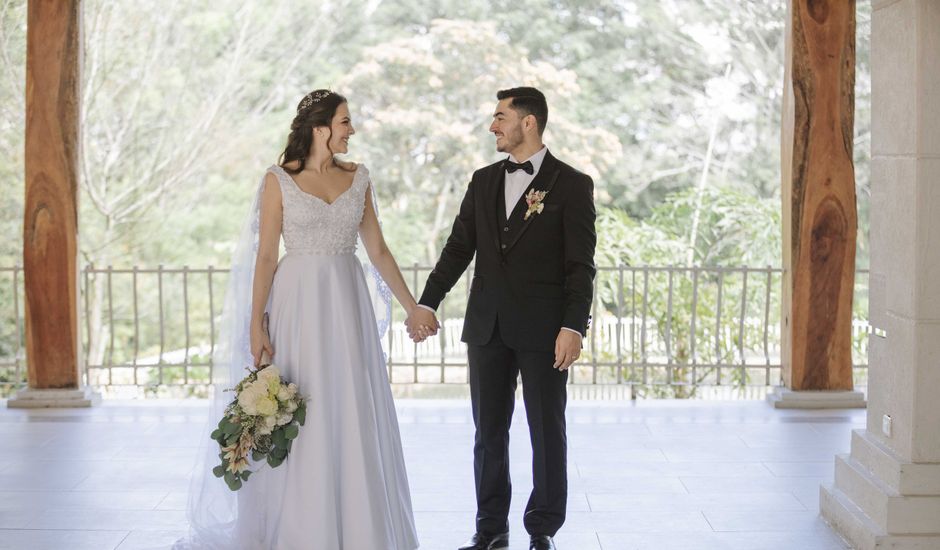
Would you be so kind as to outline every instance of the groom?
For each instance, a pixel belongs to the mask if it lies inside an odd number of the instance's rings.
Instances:
[[[524,525],[530,536],[530,550],[555,550],[552,538],[565,521],[567,492],[566,393],[567,369],[579,356],[589,323],[595,268],[593,258],[596,241],[592,179],[553,157],[541,141],[549,113],[544,95],[535,88],[521,87],[500,91],[490,131],[496,136],[496,149],[509,157],[474,172],[448,239],[412,316],[406,321],[410,335],[419,340],[438,326],[434,312],[476,255],[462,338],[468,345],[469,374],[473,417],[475,425],[474,466],[477,505],[475,536],[459,550],[490,550],[507,548],[511,491],[508,445],[517,376],[520,372],[533,454],[533,488],[524,515]]]

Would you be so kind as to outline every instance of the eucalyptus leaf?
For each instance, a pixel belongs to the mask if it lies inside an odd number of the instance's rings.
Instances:
[[[232,422],[228,420],[228,417],[225,417],[223,421],[224,423],[221,427],[225,434],[229,435],[237,433],[241,431],[241,425]]]
[[[221,465],[220,465],[213,467],[212,472],[215,477],[223,477],[225,474],[225,466]]]
[[[284,433],[285,437],[289,440],[292,440],[299,436],[299,427],[295,424],[290,424],[284,427]]]
[[[278,447],[286,447],[287,443],[287,439],[283,428],[280,428],[272,433],[272,440],[274,444]]]

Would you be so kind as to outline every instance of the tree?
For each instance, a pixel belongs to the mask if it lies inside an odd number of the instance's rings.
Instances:
[[[341,82],[342,89],[348,90],[353,110],[359,118],[365,158],[371,163],[381,202],[395,213],[387,217],[398,243],[414,243],[403,256],[434,261],[473,171],[500,158],[487,131],[495,105],[497,90],[517,85],[534,85],[545,91],[551,110],[546,138],[555,153],[596,177],[610,168],[621,149],[617,137],[604,130],[585,126],[572,119],[572,110],[583,100],[575,73],[540,62],[528,62],[525,50],[508,44],[491,22],[435,20],[425,33],[406,38],[397,38],[366,49],[362,57]]]
[[[344,31],[355,24],[358,5],[354,0],[323,2],[299,13],[290,2],[275,0],[215,7],[196,0],[182,0],[171,4],[138,2],[132,7],[103,1],[86,3],[84,63],[81,228],[81,252],[87,264],[107,265],[127,257],[154,257],[143,249],[165,250],[177,243],[164,231],[152,231],[154,226],[163,223],[167,211],[189,212],[180,202],[214,200],[208,188],[194,193],[186,187],[198,186],[238,158],[253,141],[249,135],[270,120],[269,115],[290,105],[316,65],[308,62],[330,54]],[[105,282],[100,278],[89,281],[90,348],[92,362],[105,350],[100,314]],[[214,186],[211,192],[225,191]]]

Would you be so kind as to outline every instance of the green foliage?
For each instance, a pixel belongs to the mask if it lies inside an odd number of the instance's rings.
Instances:
[[[291,424],[284,427],[284,437],[288,440],[292,440],[297,438],[299,434],[299,425]]]
[[[294,414],[294,418],[297,423],[301,426],[305,425],[306,410],[306,406],[305,402],[300,404]]]
[[[623,210],[609,207],[599,207],[596,225],[598,234],[596,264],[605,266],[630,265],[673,265],[724,266],[745,265],[756,267],[772,265],[777,266],[782,248],[779,206],[776,199],[762,199],[728,186],[708,187],[703,193],[698,233],[694,245],[691,244],[691,228],[695,214],[697,193],[694,188],[672,193],[642,221],[636,221]],[[690,247],[693,253],[692,262],[688,262]]]
[[[626,362],[645,363],[654,356],[666,363],[679,366],[628,370],[623,379],[641,386],[641,392],[649,392],[659,397],[694,397],[697,384],[722,382],[739,386],[751,383],[747,369],[692,369],[692,363],[744,364],[741,350],[761,349],[765,326],[774,327],[780,324],[776,314],[765,321],[762,308],[770,285],[771,311],[779,312],[779,277],[771,274],[750,277],[746,282],[741,272],[723,272],[708,268],[732,265],[737,260],[751,267],[772,266],[780,253],[779,216],[774,199],[759,199],[729,187],[710,187],[703,191],[699,202],[696,188],[673,193],[643,221],[635,221],[624,212],[614,208],[601,208],[598,213],[598,265],[628,266],[623,275],[618,271],[602,271],[597,278],[599,310],[617,314],[618,304],[623,303],[626,309],[618,314],[639,324],[645,317],[651,334],[644,334],[631,322],[631,340],[636,344],[625,349],[622,357]],[[688,266],[688,271],[671,274],[641,269],[650,264]],[[701,204],[698,231],[694,247],[689,244],[697,204]],[[594,359],[606,362],[616,361],[618,357],[603,353]],[[745,319],[759,319],[761,324],[741,323],[742,313]],[[722,309],[717,311],[719,291],[722,295]],[[607,369],[605,376],[616,376],[615,370]]]

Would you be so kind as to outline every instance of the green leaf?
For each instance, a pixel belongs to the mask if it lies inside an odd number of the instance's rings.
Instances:
[[[224,473],[224,480],[230,487],[232,484],[235,480],[235,474],[234,474],[230,471],[226,470]]]
[[[246,470],[240,474],[241,479],[244,481],[248,480],[249,477],[253,472],[249,470]]]
[[[241,431],[241,425],[229,421],[228,417],[225,417],[221,426],[220,426],[223,431],[226,435],[230,435],[242,432]]]
[[[215,476],[215,477],[220,478],[224,476],[225,474],[225,467],[222,465],[218,465],[218,466],[213,467],[212,472]]]
[[[233,434],[226,439],[226,446],[230,446],[235,444],[238,442],[240,438],[240,434]]]
[[[283,428],[279,428],[272,433],[272,440],[274,444],[278,447],[286,447],[287,443],[287,439]]]
[[[275,457],[273,453],[268,455],[267,459],[267,463],[273,468],[278,466],[284,461],[282,460],[284,459]]]
[[[211,433],[210,438],[214,440],[220,440],[221,437],[223,433],[224,432],[220,429],[216,429]]]
[[[227,484],[231,491],[236,491],[241,488],[242,484],[241,480],[237,478],[233,478],[233,480],[230,484],[227,480]]]
[[[306,405],[302,403],[295,412],[294,418],[302,427],[305,423],[306,411]]]
[[[275,448],[271,453],[274,457],[280,460],[281,460],[285,459],[288,453],[287,449],[285,448]]]
[[[299,434],[299,429],[298,425],[294,424],[290,424],[284,427],[284,433],[285,437],[289,440],[295,439]]]
[[[264,459],[266,455],[267,454],[258,450],[253,450],[252,453],[252,460],[256,461],[260,461]]]

